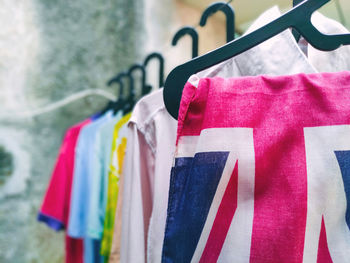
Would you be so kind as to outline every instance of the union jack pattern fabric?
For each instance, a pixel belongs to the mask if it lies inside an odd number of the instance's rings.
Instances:
[[[235,262],[322,263],[326,262],[343,263],[350,262],[350,72],[303,74],[287,76],[261,76],[226,79],[218,78],[201,79],[197,88],[187,83],[184,89],[179,114],[177,145],[171,176],[166,226],[162,257],[162,262]]]

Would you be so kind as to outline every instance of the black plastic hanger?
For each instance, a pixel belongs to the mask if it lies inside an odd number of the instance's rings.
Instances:
[[[157,59],[159,62],[159,88],[162,88],[164,84],[164,60],[163,56],[159,53],[155,52],[150,54],[145,58],[143,65],[145,66],[143,67],[147,67],[148,63],[153,59]]]
[[[123,78],[127,78],[129,83],[129,94],[127,98],[123,98],[123,104],[121,108],[123,111],[124,116],[127,113],[131,111],[135,103],[134,96],[134,84],[133,77],[127,72],[122,72],[116,76],[117,79],[121,81]],[[124,93],[124,90],[123,91]]]
[[[184,64],[177,67],[171,71],[166,80],[163,93],[165,105],[168,111],[173,117],[177,119],[183,89],[186,82],[192,74],[199,72],[226,60],[254,47],[272,37],[291,27],[295,28],[306,40],[310,44],[314,47],[320,50],[327,51],[335,50],[341,46],[350,44],[350,34],[334,35],[326,35],[318,31],[311,23],[311,17],[312,13],[331,0],[306,0],[301,3],[280,17],[266,25],[253,32],[228,43],[225,45],[205,55],[195,58]]]
[[[296,30],[293,28],[292,29],[292,33],[297,43],[298,41],[299,43],[300,37],[300,33]],[[293,0],[293,7],[294,7],[301,3],[302,2],[304,1],[302,0]]]
[[[212,4],[204,11],[204,12],[201,17],[200,22],[200,26],[205,26],[207,21],[208,17],[212,15],[218,11],[223,11],[226,17],[226,36],[227,42],[233,41],[235,37],[234,33],[235,27],[234,23],[235,19],[235,15],[234,10],[230,5],[224,2],[217,2]]]
[[[129,69],[128,73],[133,79],[133,73],[136,71],[140,71],[141,73],[141,82],[142,86],[141,95],[143,96],[149,93],[152,88],[151,86],[146,84],[146,74],[145,67],[139,64],[133,64]]]
[[[195,28],[187,26],[182,28],[175,34],[175,35],[172,40],[172,45],[175,46],[180,38],[187,34],[191,36],[192,40],[192,58],[194,58],[198,56],[198,34]]]
[[[119,89],[118,99],[111,105],[111,108],[115,114],[121,109],[122,109],[125,103],[124,96],[124,86],[122,81],[121,80],[121,79],[124,75],[124,73],[122,73],[113,78],[106,84],[109,86],[113,85],[114,83],[118,83],[120,88]]]
[[[124,88],[124,86],[121,80],[120,79],[120,74],[119,74],[107,82],[107,86],[111,86],[112,84],[117,83],[119,84],[119,95],[117,100],[115,101],[109,101],[105,108],[100,112],[101,115],[105,113],[110,110],[113,110],[114,112],[119,109],[116,108],[122,108],[122,100],[123,100],[122,96]]]
[[[122,80],[121,82],[121,78],[124,73],[120,73],[122,74],[118,74],[118,75],[107,82],[107,86],[110,86],[114,84],[114,83],[118,83],[119,85],[119,90],[118,99],[122,99],[123,98],[124,90],[124,86]]]

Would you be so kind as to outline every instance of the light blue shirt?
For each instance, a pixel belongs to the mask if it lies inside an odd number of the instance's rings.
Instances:
[[[75,151],[75,163],[73,179],[71,199],[69,220],[67,232],[69,236],[76,238],[84,238],[84,263],[96,263],[96,259],[100,259],[100,262],[103,262],[103,257],[99,255],[100,239],[92,239],[87,236],[87,218],[89,214],[89,206],[91,193],[95,191],[92,180],[92,165],[96,156],[94,152],[98,129],[105,123],[113,119],[113,115],[112,111],[109,111],[96,120],[82,128],[82,129],[79,135],[77,145]]]
[[[99,127],[96,134],[96,138],[95,149],[92,151],[95,155],[93,160],[92,160],[90,173],[92,190],[91,188],[87,220],[87,236],[91,238],[100,239],[102,238],[105,215],[107,200],[108,178],[108,174],[111,155],[114,126],[122,117],[122,113],[120,110],[116,115]]]
[[[68,227],[68,235],[75,238],[82,238],[86,236],[87,230],[87,219],[90,196],[92,191],[91,176],[91,162],[95,156],[93,149],[95,148],[96,138],[96,134],[100,126],[102,125],[111,119],[113,114],[109,111],[99,118],[91,123],[83,127],[79,135],[75,151],[75,162],[73,179],[71,199],[69,220]]]

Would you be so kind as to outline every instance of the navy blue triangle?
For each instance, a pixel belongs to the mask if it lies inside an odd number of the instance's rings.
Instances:
[[[335,151],[335,154],[339,164],[344,184],[344,188],[347,200],[346,220],[346,222],[350,230],[350,151]]]
[[[199,240],[211,206],[217,188],[228,157],[229,152],[204,152],[196,154],[194,158],[176,158],[175,166],[172,170],[169,195],[167,222],[163,247],[162,263],[178,262],[185,263],[192,261],[191,260]]]

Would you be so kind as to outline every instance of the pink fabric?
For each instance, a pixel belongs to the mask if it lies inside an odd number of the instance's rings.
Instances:
[[[329,126],[350,125],[350,72],[303,74],[287,76],[268,76],[246,77],[228,79],[216,78],[201,79],[197,89],[188,82],[184,89],[179,114],[177,145],[182,147],[182,137],[191,136],[200,136],[206,129],[219,128],[253,128],[255,163],[254,214],[252,228],[250,254],[250,262],[303,262],[305,236],[306,232],[308,207],[308,176],[305,146],[304,128]],[[223,222],[216,218],[201,258],[215,261],[219,258],[225,232],[219,232]],[[341,257],[342,251],[330,253],[327,243],[327,236],[332,230],[327,228],[322,217],[322,226],[318,246],[318,257],[317,262],[331,262],[334,255]],[[235,218],[236,206],[232,205],[232,211],[224,211],[223,218],[231,216]],[[232,202],[237,199],[236,195],[231,195]],[[218,211],[222,213],[224,208],[220,207]],[[225,202],[226,192],[221,202]],[[212,255],[208,252],[210,247]],[[345,221],[345,217],[340,219]],[[217,244],[212,244],[216,240]]]
[[[92,121],[88,119],[68,129],[64,137],[54,169],[52,176],[41,207],[39,220],[44,221],[50,226],[56,221],[57,222],[56,226],[61,224],[62,228],[67,228],[70,208],[71,189],[73,178],[74,162],[75,148],[80,130],[84,126]],[[76,263],[83,262],[83,242],[79,239],[74,239],[66,235],[66,263]],[[53,227],[56,230],[60,230],[60,227]]]
[[[327,243],[327,239],[325,227],[324,218],[322,217],[321,231],[320,235],[319,244],[319,249],[317,257],[317,263],[332,263],[332,261],[328,247]]]

